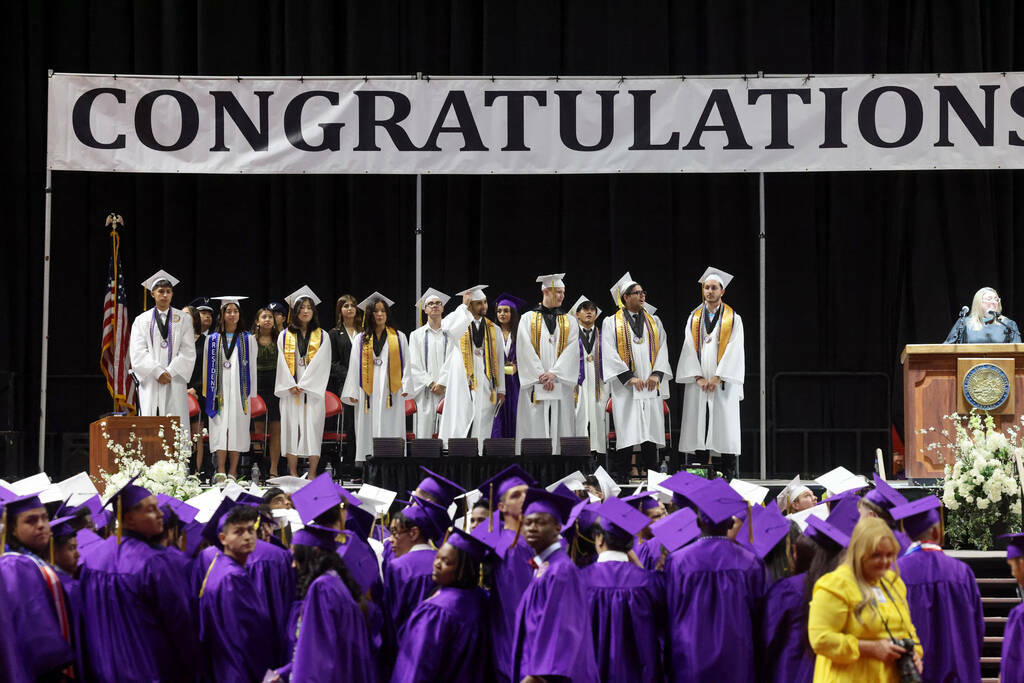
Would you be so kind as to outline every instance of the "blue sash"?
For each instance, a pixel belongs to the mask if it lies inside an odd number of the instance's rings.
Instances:
[[[203,394],[205,399],[206,413],[211,418],[217,415],[223,405],[223,388],[221,382],[224,360],[220,351],[221,333],[212,333],[209,338],[206,355],[204,359],[204,383]],[[248,339],[250,335],[246,332],[236,332],[238,339],[236,346],[238,351],[239,367],[239,380],[241,392],[243,413],[247,415],[250,394],[249,365],[251,361],[249,354]]]

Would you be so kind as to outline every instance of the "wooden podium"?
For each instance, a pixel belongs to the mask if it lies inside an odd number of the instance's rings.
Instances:
[[[174,432],[172,422],[180,418],[170,416],[154,417],[124,416],[111,416],[96,421],[90,424],[89,472],[91,477],[98,481],[101,467],[110,474],[114,472],[114,455],[108,448],[100,424],[106,422],[106,430],[110,439],[117,443],[126,445],[132,432],[141,439],[146,463],[150,464],[165,458],[164,441],[158,434],[163,427],[166,441],[169,446],[173,445]]]
[[[906,346],[901,355],[901,361],[904,367],[904,433],[907,478],[930,479],[943,477],[943,463],[938,459],[944,454],[948,461],[951,455],[947,449],[940,452],[926,450],[928,444],[943,439],[940,429],[949,429],[952,436],[952,425],[942,417],[954,413],[967,414],[971,408],[964,396],[963,381],[964,375],[979,362],[989,363],[1002,369],[1010,380],[1008,397],[1001,407],[989,412],[1001,427],[1019,419],[1024,411],[1024,344],[917,344]],[[922,436],[919,430],[935,427],[934,431]]]

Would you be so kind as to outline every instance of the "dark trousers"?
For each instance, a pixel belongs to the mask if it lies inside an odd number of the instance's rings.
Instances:
[[[614,471],[612,473],[615,477],[628,480],[632,463],[633,445],[615,451],[612,466]],[[653,442],[648,441],[642,443],[637,460],[637,466],[649,469],[657,469],[658,446]]]
[[[721,471],[723,477],[726,481],[730,481],[737,476],[737,458],[735,454],[721,454],[721,457],[717,459],[710,457],[710,453],[706,449],[692,454],[686,454],[686,465],[708,466],[710,462],[710,471],[709,478],[716,478],[715,470]]]

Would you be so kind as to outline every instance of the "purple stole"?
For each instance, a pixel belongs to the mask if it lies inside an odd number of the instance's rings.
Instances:
[[[205,374],[203,394],[205,398],[206,414],[211,418],[217,415],[223,403],[223,388],[220,381],[222,370],[221,360],[219,352],[221,333],[214,333],[209,336],[207,355],[205,361]],[[242,399],[242,409],[245,414],[248,409],[248,402],[246,398],[250,395],[249,376],[249,363],[248,332],[236,332],[239,363],[239,379]]]

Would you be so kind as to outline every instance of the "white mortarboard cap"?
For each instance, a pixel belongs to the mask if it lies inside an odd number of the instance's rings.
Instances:
[[[231,295],[229,296],[217,296],[212,298],[221,302],[221,308],[229,304],[234,303],[235,305],[240,307],[240,302],[249,298],[245,296],[237,296]]]
[[[457,296],[463,296],[469,293],[471,301],[479,301],[487,298],[483,290],[486,289],[489,285],[482,284],[480,285],[476,285],[457,293]]]
[[[244,493],[245,489],[235,481],[228,481],[223,488],[222,492],[224,496],[234,501],[238,498],[240,494]]]
[[[565,287],[563,280],[565,273],[559,273],[553,274],[539,276],[536,278],[536,282],[541,283],[541,289]]]
[[[79,505],[95,495],[100,495],[97,489],[87,472],[81,472],[56,484],[59,488],[62,496],[61,500],[68,500],[68,506],[73,507]]]
[[[428,287],[418,301],[416,302],[415,306],[422,308],[426,306],[427,302],[432,299],[437,299],[441,302],[442,306],[446,305],[450,298],[449,296],[438,290],[432,287]]]
[[[186,501],[185,502],[199,510],[195,518],[197,522],[208,523],[219,506],[224,497],[223,492],[217,487],[212,487],[201,494]]]
[[[776,499],[778,506],[781,511],[785,512],[787,508],[797,497],[810,490],[807,486],[802,484],[798,475],[777,495]]]
[[[607,471],[600,465],[594,473],[598,481],[603,494],[606,499],[610,497],[618,497],[621,490],[621,486],[617,485]]]
[[[813,515],[824,521],[828,518],[830,510],[827,504],[818,504],[816,506],[788,515],[787,519],[791,520],[797,523],[802,533],[807,528],[807,518]]]
[[[63,496],[59,487],[55,484],[51,484],[51,485],[39,492],[38,493],[38,497],[41,503],[45,504],[58,501],[63,502],[67,496]]]
[[[698,280],[702,285],[706,280],[711,279],[717,280],[721,285],[723,289],[726,289],[734,276],[710,265]]]
[[[162,269],[158,271],[145,280],[141,283],[147,290],[152,291],[158,283],[165,281],[169,282],[172,288],[178,284],[179,280]]]
[[[624,308],[624,303],[622,299],[622,291],[637,283],[628,271],[611,287],[610,291],[613,301],[618,308]]]
[[[564,484],[569,490],[574,491],[584,490],[585,476],[578,470],[545,487],[547,491],[552,492],[557,488],[559,484]]]
[[[255,482],[251,482],[249,488],[247,492],[252,495],[262,497],[265,489],[259,486]]]
[[[652,469],[648,469],[648,477],[647,490],[655,493],[659,501],[663,503],[667,503],[672,501],[673,495],[672,491],[660,486],[660,482],[669,478],[669,474],[656,471]]]
[[[285,300],[289,306],[289,307],[294,308],[299,300],[303,298],[307,298],[311,300],[314,306],[320,305],[321,301],[308,285],[304,285],[286,297]]]
[[[375,515],[386,514],[394,500],[397,496],[397,492],[389,490],[368,484],[362,484],[355,495],[362,501],[361,508]]]
[[[658,309],[654,306],[650,304],[645,301],[642,305],[645,310],[649,315],[654,316]]]
[[[301,517],[297,510],[289,508],[281,508],[277,509],[272,509],[271,514],[275,519],[279,526],[283,527],[287,525],[293,525],[298,524],[299,528],[301,528]]]
[[[11,483],[6,487],[12,492],[20,496],[39,493],[48,488],[51,484],[51,480],[45,472],[41,472]]]
[[[728,484],[747,501],[753,505],[762,505],[770,490],[766,487],[762,486],[738,479],[734,479]]]
[[[467,510],[471,510],[474,504],[484,496],[478,489],[474,489],[455,497],[454,501],[447,509],[449,517],[453,518],[459,509],[458,501],[463,498],[466,499],[465,505]],[[457,521],[461,524],[464,520],[464,517],[459,517]],[[453,523],[453,525],[460,529],[463,527]]]
[[[358,308],[367,312],[367,307],[378,300],[383,301],[389,308],[393,306],[395,302],[382,294],[375,291],[358,304]]]
[[[583,303],[591,300],[585,296],[580,296],[579,298],[573,305],[569,312],[570,314],[575,315],[580,305]],[[601,309],[597,306],[596,312],[599,317],[601,314]]]
[[[266,484],[279,488],[287,494],[290,495],[310,482],[304,477],[295,477],[286,475],[268,479]]]
[[[834,496],[850,490],[862,488],[868,485],[867,481],[863,476],[855,474],[845,468],[840,466],[823,475],[814,480]]]

